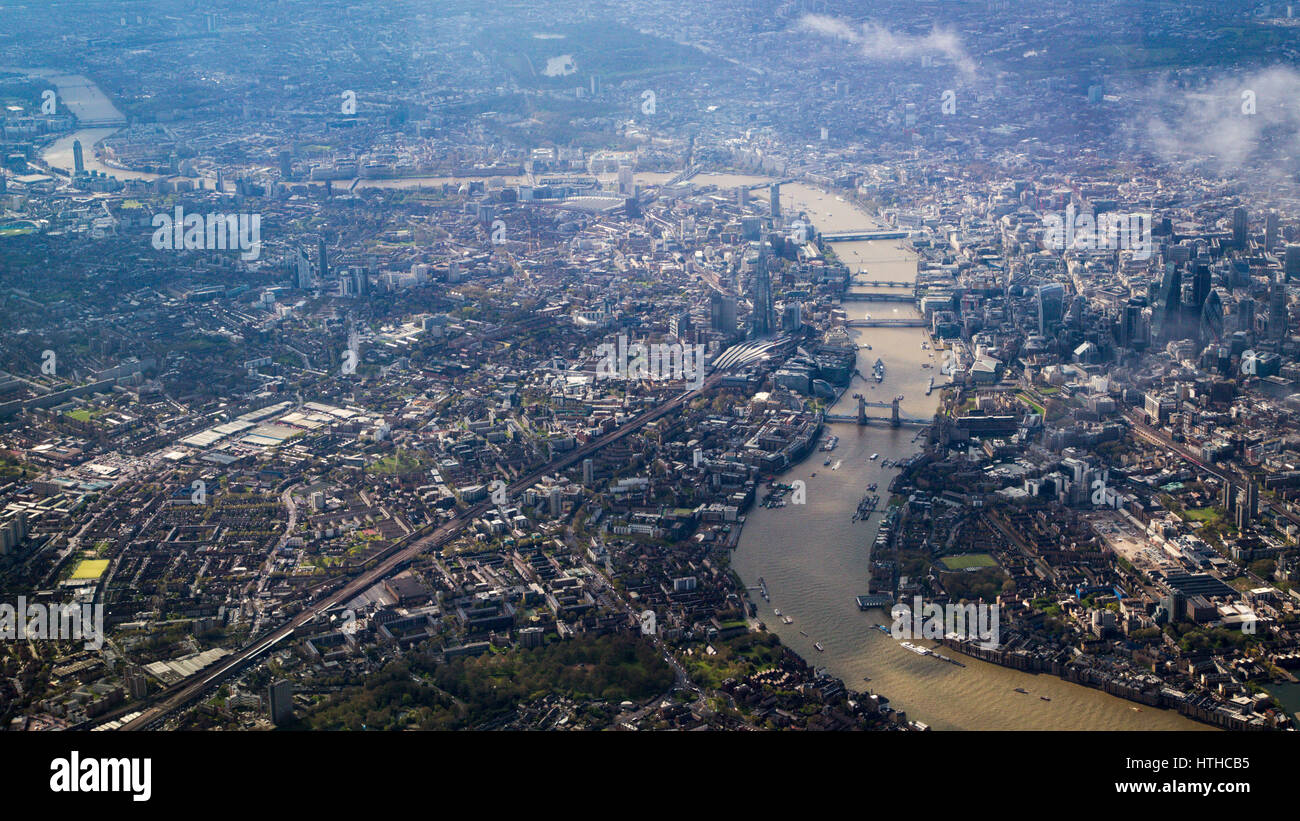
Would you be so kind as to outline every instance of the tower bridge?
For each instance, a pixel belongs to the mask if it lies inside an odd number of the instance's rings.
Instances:
[[[825,414],[822,419],[827,422],[855,423],[861,425],[867,425],[873,423],[886,423],[893,427],[899,427],[903,425],[914,426],[927,426],[931,424],[932,420],[906,416],[902,416],[899,411],[899,401],[897,397],[890,402],[876,402],[868,401],[863,394],[853,394],[858,401],[857,415],[843,414]],[[865,410],[869,407],[880,408],[887,408],[891,411],[889,417],[868,415]]]

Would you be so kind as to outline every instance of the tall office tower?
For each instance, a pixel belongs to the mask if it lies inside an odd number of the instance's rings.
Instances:
[[[1139,300],[1131,299],[1124,307],[1121,324],[1121,346],[1132,349],[1141,349],[1145,347],[1148,341],[1148,333],[1143,312],[1144,306]]]
[[[1076,294],[1071,303],[1069,308],[1066,313],[1066,324],[1071,328],[1078,330],[1082,330],[1087,313],[1087,299],[1081,294]]]
[[[312,288],[314,284],[312,277],[311,268],[306,254],[301,247],[295,247],[294,252],[294,263],[296,267],[297,287],[304,290]]]
[[[599,75],[592,75],[590,79],[590,88],[592,96],[598,96],[600,93],[601,87]]]
[[[1166,338],[1176,337],[1181,329],[1181,312],[1182,286],[1181,271],[1173,262],[1166,265],[1165,276],[1160,289],[1160,299],[1163,309],[1162,332]]]
[[[594,483],[594,464],[592,459],[588,458],[583,460],[582,471],[582,482],[585,487],[590,488]]]
[[[771,334],[772,328],[773,301],[770,276],[768,269],[768,256],[764,253],[760,253],[755,273],[753,303],[752,331],[755,336],[766,336]]]
[[[1233,212],[1233,240],[1235,245],[1239,248],[1243,249],[1247,246],[1248,232],[1248,216],[1247,209],[1243,207],[1236,207]]]
[[[1295,278],[1300,278],[1300,244],[1290,243],[1286,245],[1284,257],[1284,271],[1285,277],[1288,281]]]
[[[288,150],[281,150],[279,157],[281,179],[286,181],[292,179],[292,164],[291,155]]]
[[[1253,333],[1255,326],[1256,303],[1254,299],[1250,297],[1244,297],[1237,302],[1237,317],[1236,330],[1248,333]]]
[[[268,694],[269,717],[273,724],[279,727],[293,718],[292,683],[288,680],[279,680],[269,685]]]
[[[1279,220],[1278,216],[1276,212],[1271,211],[1266,215],[1265,222],[1265,249],[1269,251],[1276,243],[1278,238]]]
[[[781,216],[780,191],[780,183],[772,183],[769,187],[770,209],[770,216],[774,219],[779,220]]]
[[[362,269],[357,269],[353,272],[356,282],[356,292],[359,297],[364,298],[368,296],[370,291],[370,287],[369,278],[366,272]]]
[[[7,193],[7,177],[3,170],[0,170],[0,195],[3,195]]]
[[[710,326],[713,331],[728,335],[734,334],[736,328],[736,297],[725,294],[720,291],[715,290],[710,292]]]
[[[748,187],[742,185],[737,187],[736,192],[738,208],[742,211],[747,208],[749,191]]]
[[[782,324],[783,330],[794,332],[798,331],[803,327],[802,312],[802,304],[798,301],[790,301],[785,304],[783,312]]]
[[[85,172],[83,148],[80,140],[74,140],[73,145],[74,171],[74,175],[80,175]]]
[[[1279,340],[1286,336],[1287,328],[1287,320],[1286,287],[1284,281],[1275,280],[1270,285],[1269,297],[1270,301],[1268,321],[1269,337]]]
[[[1200,331],[1202,339],[1207,341],[1222,339],[1224,330],[1224,312],[1222,302],[1217,290],[1211,290],[1209,295],[1204,301],[1201,313]]]
[[[1195,315],[1199,316],[1204,303],[1210,294],[1212,281],[1210,268],[1208,262],[1202,258],[1198,258],[1191,263],[1191,274],[1193,290],[1192,297],[1192,303]]]
[[[318,261],[319,281],[323,283],[328,281],[328,265],[326,243],[323,235],[318,242]]]
[[[1039,286],[1037,295],[1038,307],[1038,334],[1046,335],[1052,332],[1063,316],[1064,308],[1064,287],[1058,283],[1050,283]]]

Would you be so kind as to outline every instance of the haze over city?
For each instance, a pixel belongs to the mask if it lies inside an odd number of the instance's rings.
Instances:
[[[0,0],[0,690],[0,726],[11,731],[323,731],[864,731],[947,736],[958,730],[1294,731],[1300,703],[1300,318],[1300,83],[1297,8],[1287,3],[740,0],[461,2]],[[66,791],[100,764],[64,753],[51,767]],[[1159,773],[1170,764],[1144,755],[1114,766]],[[148,802],[150,771],[137,767],[133,796]],[[1245,781],[1203,793],[1250,792]]]

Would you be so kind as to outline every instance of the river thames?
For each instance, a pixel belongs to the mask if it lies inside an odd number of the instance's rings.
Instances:
[[[853,689],[882,693],[898,709],[938,730],[1194,730],[1210,728],[1173,712],[1140,705],[1048,675],[1033,675],[961,656],[964,669],[913,653],[870,625],[891,623],[885,610],[859,611],[853,597],[866,593],[870,551],[881,516],[873,514],[867,523],[850,521],[869,483],[878,483],[882,500],[889,498],[885,489],[897,471],[881,466],[883,459],[903,459],[920,449],[916,428],[835,424],[827,426],[840,440],[829,468],[819,451],[780,477],[785,483],[799,478],[807,483],[807,504],[770,509],[755,506],[749,513],[732,564],[748,586],[764,577],[772,602],[755,599],[767,628],[812,664],[825,667]],[[883,401],[902,393],[901,413],[906,416],[932,417],[947,377],[938,373],[942,352],[933,357],[920,344],[928,338],[920,328],[865,328],[852,330],[859,344],[873,347],[859,352],[858,368],[868,375],[877,356],[885,362],[886,375],[879,387],[857,378],[832,412],[856,413],[855,392],[865,392],[872,401]],[[783,214],[806,212],[816,229],[822,232],[879,227],[863,210],[826,192],[799,183],[781,186]],[[896,240],[835,243],[834,252],[855,271],[866,270],[871,280],[914,281],[917,267],[915,254]],[[917,317],[911,303],[844,303],[849,318]],[[726,186],[765,181],[758,177],[700,175],[693,182]],[[795,620],[785,626],[772,612],[775,607]],[[933,374],[936,391],[927,397],[924,389]]]

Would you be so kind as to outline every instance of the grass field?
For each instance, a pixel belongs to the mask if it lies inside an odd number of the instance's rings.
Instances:
[[[963,570],[982,567],[994,567],[997,563],[992,557],[985,553],[978,553],[974,554],[965,554],[943,557],[942,561],[945,566],[952,570]]]
[[[1032,408],[1037,413],[1041,415],[1045,415],[1045,408],[1034,400],[1027,394],[1023,392],[1017,393],[1017,398]]]
[[[368,472],[379,474],[398,474],[414,472],[422,469],[426,461],[419,453],[410,451],[398,451],[377,461],[367,468]]]
[[[106,570],[109,564],[109,560],[90,559],[80,561],[73,572],[72,579],[76,580],[95,579],[99,578]]]

